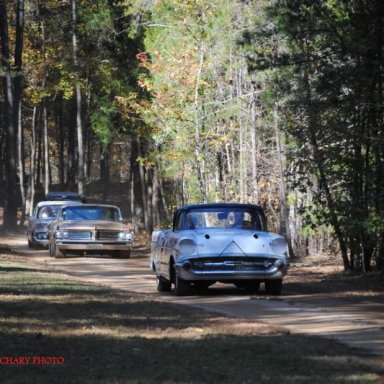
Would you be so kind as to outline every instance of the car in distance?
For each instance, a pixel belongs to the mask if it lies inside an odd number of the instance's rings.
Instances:
[[[86,198],[85,196],[78,193],[65,191],[63,192],[51,192],[46,195],[45,200],[50,200],[50,201],[54,200],[73,201],[79,201],[83,203],[86,203]]]
[[[32,215],[28,218],[27,227],[26,233],[28,241],[28,247],[31,248],[43,247],[47,247],[49,242],[48,237],[48,232],[49,224],[54,221],[57,213],[60,207],[67,204],[79,205],[83,203],[75,201],[43,201],[38,203],[37,203],[33,210]]]
[[[59,210],[55,221],[51,223],[49,234],[49,252],[50,256],[59,257],[64,257],[66,253],[91,254],[95,253],[100,254],[106,253],[118,256],[124,258],[129,258],[133,239],[132,234],[128,226],[123,222],[120,209],[116,206],[103,204],[85,204],[77,206],[69,205],[62,206]]]
[[[249,204],[216,203],[214,204],[204,204],[188,205],[176,210],[174,214],[172,230],[161,230],[152,232],[152,242],[150,260],[150,266],[157,278],[157,290],[162,291],[170,291],[173,284],[177,295],[186,295],[204,290],[216,282],[229,283],[233,284],[237,287],[255,291],[259,289],[260,283],[264,283],[266,292],[275,295],[281,294],[283,278],[287,271],[289,264],[287,257],[287,242],[282,236],[267,231],[266,219],[261,207]]]

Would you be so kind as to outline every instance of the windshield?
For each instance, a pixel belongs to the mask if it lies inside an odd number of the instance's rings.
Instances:
[[[119,210],[114,207],[106,207],[94,206],[90,207],[82,206],[68,206],[63,209],[62,215],[64,220],[97,220],[120,221],[121,217]]]
[[[261,212],[257,209],[238,207],[226,207],[220,208],[206,208],[187,210],[180,216],[176,229],[188,229],[211,228],[221,228],[226,229],[231,228],[261,230],[266,230],[266,226],[264,218]]]
[[[56,217],[57,212],[60,207],[59,205],[47,205],[39,208],[37,215],[37,218],[41,219],[45,219],[50,218],[52,219]]]

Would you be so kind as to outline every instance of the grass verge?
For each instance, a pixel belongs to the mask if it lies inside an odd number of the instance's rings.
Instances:
[[[245,319],[227,318],[183,306],[159,302],[154,296],[137,294],[94,285],[71,279],[66,276],[31,268],[25,265],[0,256],[0,375],[2,382],[11,383],[229,383],[382,383],[384,371],[383,360],[346,347],[330,340],[314,337],[290,335],[283,329]]]

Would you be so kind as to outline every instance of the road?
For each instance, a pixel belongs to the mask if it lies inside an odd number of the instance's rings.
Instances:
[[[219,285],[215,288],[210,288],[207,294],[199,296],[177,297],[172,293],[157,293],[155,285],[155,279],[149,268],[148,261],[148,255],[144,249],[135,249],[131,258],[126,260],[103,257],[67,257],[63,259],[56,259],[48,256],[47,250],[28,250],[24,236],[10,236],[5,240],[0,238],[0,243],[5,244],[11,248],[27,262],[38,264],[53,271],[62,272],[79,277],[84,280],[141,293],[156,295],[158,299],[188,305],[215,312],[238,317],[254,318],[258,321],[263,321],[273,325],[286,327],[291,333],[296,333],[322,336],[335,339],[351,346],[364,349],[384,357],[384,316],[377,315],[384,312],[384,306],[380,304],[374,304],[383,307],[370,311],[367,303],[362,302],[357,306],[352,306],[344,302],[337,303],[319,299],[315,296],[311,297],[312,303],[308,303],[308,298],[303,302],[302,298],[294,292],[285,293],[279,297],[269,297],[262,293],[257,295],[250,295],[224,285]]]

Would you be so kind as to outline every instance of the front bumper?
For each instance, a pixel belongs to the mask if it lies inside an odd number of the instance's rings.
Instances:
[[[288,261],[277,258],[261,257],[243,257],[239,258],[223,257],[207,258],[183,260],[174,264],[178,275],[181,279],[189,281],[222,281],[247,280],[257,280],[261,282],[267,280],[280,280],[286,275],[289,265]]]
[[[100,243],[96,242],[92,243],[83,243],[75,242],[77,243],[61,241],[56,243],[57,247],[61,250],[88,251],[99,251],[101,252],[106,251],[123,250],[127,250],[131,249],[132,243],[123,243],[125,242],[117,243]]]

